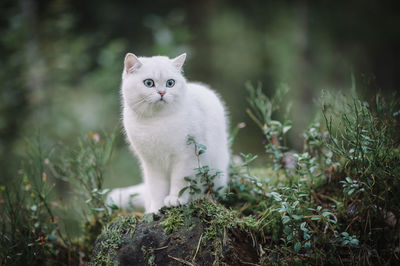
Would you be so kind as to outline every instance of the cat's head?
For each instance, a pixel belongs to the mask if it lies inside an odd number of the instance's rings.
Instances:
[[[175,58],[171,59],[165,56],[143,57],[137,57],[133,54],[129,53],[125,56],[124,67],[122,78],[122,94],[125,104],[135,112],[140,113],[141,116],[153,115],[153,113],[162,110],[176,108],[182,101],[186,93],[186,82],[182,72],[182,67],[186,57],[185,53]]]

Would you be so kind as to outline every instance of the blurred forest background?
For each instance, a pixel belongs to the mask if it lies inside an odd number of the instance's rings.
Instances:
[[[319,1],[312,4],[308,1],[153,1],[59,0],[45,1],[23,0],[18,1],[2,0],[0,4],[0,153],[1,185],[15,175],[26,147],[26,139],[38,136],[48,145],[76,145],[78,138],[91,132],[120,132],[120,102],[119,87],[125,52],[132,52],[139,56],[166,55],[173,57],[185,51],[188,55],[184,69],[188,80],[206,82],[222,95],[231,114],[231,127],[242,121],[249,125],[238,134],[233,152],[260,153],[262,136],[244,112],[247,107],[245,81],[262,82],[264,92],[269,96],[278,86],[288,86],[291,90],[289,102],[293,103],[289,116],[294,125],[289,142],[293,148],[301,148],[301,132],[315,117],[317,106],[316,102],[322,89],[348,91],[354,75],[360,93],[368,98],[379,91],[387,95],[398,89],[400,82],[399,68],[400,18],[396,7],[377,1]],[[130,153],[122,135],[118,133],[117,146],[105,187],[132,185],[132,177],[140,175],[137,164]]]

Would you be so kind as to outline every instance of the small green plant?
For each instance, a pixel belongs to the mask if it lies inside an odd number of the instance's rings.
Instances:
[[[323,112],[330,138],[329,147],[336,156],[342,158],[342,166],[345,178],[339,182],[343,185],[343,191],[349,198],[346,205],[350,214],[356,214],[360,222],[351,226],[364,228],[362,237],[367,241],[371,238],[371,234],[377,234],[373,238],[382,241],[389,241],[381,239],[384,235],[376,232],[372,227],[385,224],[385,213],[392,212],[396,217],[400,217],[400,165],[396,162],[400,160],[399,147],[399,119],[400,101],[395,95],[389,102],[377,94],[374,102],[369,103],[355,98],[351,100],[337,95],[336,101],[341,103],[333,106],[326,107]],[[390,241],[397,241],[398,237],[394,237]],[[334,98],[331,96],[325,95],[325,97]]]
[[[287,151],[286,142],[286,133],[292,128],[292,122],[286,119],[283,123],[278,120],[273,119],[273,115],[281,109],[282,102],[289,91],[289,87],[283,85],[277,89],[273,97],[269,98],[262,92],[262,88],[260,82],[255,89],[251,83],[246,83],[246,88],[249,93],[249,97],[248,101],[250,105],[251,109],[246,109],[247,113],[263,132],[266,142],[265,146],[266,152],[273,160],[272,166],[274,166],[274,170],[278,170],[282,168],[283,164],[282,160],[284,156],[284,152]],[[288,104],[286,110],[285,117],[288,114],[291,108],[291,104]]]
[[[350,177],[346,177],[344,181],[340,181],[341,184],[342,182],[343,189],[343,193],[347,194],[349,196],[355,195],[359,193],[364,192],[365,190],[360,183],[356,180],[351,179]]]
[[[116,136],[115,132],[109,136],[105,135],[105,139],[103,141],[98,134],[90,131],[87,136],[79,141],[78,149],[66,152],[65,159],[61,159],[58,165],[54,165],[53,173],[55,174],[55,177],[67,182],[75,188],[76,193],[85,199],[85,202],[89,208],[90,212],[95,218],[95,220],[102,220],[106,222],[110,221],[110,217],[113,215],[113,211],[117,210],[116,204],[105,204],[105,197],[109,190],[103,188],[104,174],[106,168],[111,158]]]
[[[219,188],[216,190],[214,190],[214,180],[221,175],[221,171],[215,169],[211,169],[208,165],[202,166],[200,159],[200,156],[206,152],[207,147],[201,144],[197,143],[193,137],[189,135],[187,138],[187,145],[194,145],[195,155],[197,159],[198,167],[194,169],[196,172],[194,177],[184,177],[184,180],[188,182],[188,185],[181,189],[178,195],[181,197],[184,192],[188,190],[190,195],[201,194],[204,190],[204,194],[210,196],[215,199],[218,195],[218,191],[223,188]]]
[[[346,232],[342,232],[339,237],[335,240],[335,243],[339,243],[342,246],[356,247],[359,245],[359,241],[355,235],[351,236]]]
[[[304,178],[312,184],[310,185],[314,185],[316,181],[320,180],[323,175],[323,172],[319,163],[318,164],[318,159],[315,157],[313,157],[307,152],[299,154],[294,154],[294,156],[297,160],[297,166],[296,171],[299,176],[299,177]]]

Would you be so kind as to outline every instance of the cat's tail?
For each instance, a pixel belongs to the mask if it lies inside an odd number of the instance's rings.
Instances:
[[[145,208],[145,203],[144,199],[145,191],[145,187],[144,183],[142,183],[137,185],[123,188],[117,188],[112,190],[107,196],[106,202],[109,203],[114,204],[123,209],[140,208]]]

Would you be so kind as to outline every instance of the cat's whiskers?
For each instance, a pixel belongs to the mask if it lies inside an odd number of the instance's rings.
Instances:
[[[153,111],[154,103],[151,103],[151,112],[150,116],[152,119],[153,115]]]
[[[143,97],[135,103],[133,104],[131,108],[136,108],[134,107],[148,100],[151,96],[152,95],[148,95]]]
[[[150,99],[151,95],[148,96],[144,98],[146,99],[143,99],[142,103],[146,101],[148,103],[147,106],[143,106],[143,107],[141,105],[136,107],[134,110],[137,114],[138,120],[141,120],[144,116],[145,112],[148,111],[149,106],[148,105],[150,104],[151,105],[153,104],[149,101],[148,100]],[[140,108],[141,106],[142,108]]]
[[[133,105],[131,106],[132,110],[138,114],[138,118],[142,118],[144,113],[146,110],[147,109],[145,105],[143,108],[141,104],[147,102],[148,104],[150,97],[151,99],[151,95],[148,95],[143,97],[139,100]]]

